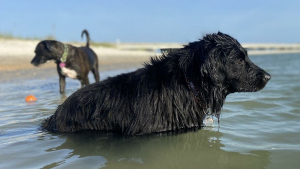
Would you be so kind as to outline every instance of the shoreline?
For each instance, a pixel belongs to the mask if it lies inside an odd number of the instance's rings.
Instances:
[[[3,60],[0,64],[0,83],[4,83],[21,82],[22,80],[35,79],[42,79],[53,76],[57,76],[56,65],[53,60],[38,67],[36,67],[30,64],[31,58],[16,59],[11,59],[5,58],[7,59],[0,58]],[[150,59],[145,57],[139,58],[127,56],[127,57],[102,58],[99,58],[99,72],[112,70],[121,69],[138,68],[142,67],[143,63],[148,61]]]
[[[35,55],[34,51],[36,46],[41,40],[31,40],[9,39],[0,39],[0,83],[11,82],[15,79],[40,78],[47,77],[51,75],[57,75],[56,69],[56,65],[51,61],[38,67],[35,67],[29,63]],[[91,48],[94,50],[98,57],[99,63],[99,72],[103,71],[116,69],[137,68],[142,67],[142,64],[149,61],[150,57],[160,55],[162,55],[158,49],[163,48],[179,48],[183,47],[183,44],[177,43],[123,43],[121,44],[111,44],[111,46],[99,45],[91,45]],[[279,50],[275,49],[269,50],[248,50],[248,54],[253,56],[260,55],[277,54],[300,53],[300,50],[296,44],[287,45],[282,44],[281,46],[289,47],[294,46],[296,47],[292,50]],[[66,42],[66,43],[77,47],[81,46],[85,46],[85,42],[81,43],[77,42],[72,43]],[[245,47],[254,48],[258,48],[253,44],[245,44]],[[263,46],[264,44],[256,44]],[[270,49],[274,44],[270,45]]]
[[[248,51],[248,55],[252,56],[261,55],[266,55],[281,54],[289,54],[300,53],[300,50],[265,50],[261,51]]]
[[[181,48],[187,44],[179,43],[122,43],[118,44],[110,43],[92,43],[92,41],[90,46],[98,56],[99,58],[116,57],[148,57],[161,54],[159,49],[164,48]],[[17,58],[33,58],[36,45],[41,41],[39,40],[33,40],[11,39],[0,39],[0,58],[6,57]],[[251,44],[245,43],[241,45],[248,50],[249,55],[277,54],[290,53],[300,53],[300,44],[265,44],[253,43]],[[84,42],[61,42],[63,43],[72,45],[76,47],[84,46],[87,44]]]

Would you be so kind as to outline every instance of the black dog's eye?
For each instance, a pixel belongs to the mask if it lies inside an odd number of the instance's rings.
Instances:
[[[237,60],[239,64],[244,64],[245,62],[244,58],[238,58]]]

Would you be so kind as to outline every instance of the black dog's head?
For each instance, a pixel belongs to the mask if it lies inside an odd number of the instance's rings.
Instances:
[[[33,64],[35,66],[39,66],[39,65],[44,63],[48,61],[48,60],[57,59],[56,54],[60,44],[56,41],[44,40],[46,41],[42,41],[36,46],[35,53],[36,54],[34,58],[32,59],[31,64]]]
[[[200,41],[191,43],[183,48],[188,51],[190,57],[184,57],[181,61],[182,66],[185,70],[189,77],[196,75],[200,73],[202,79],[204,78],[212,83],[209,84],[218,86],[224,90],[226,90],[226,94],[237,92],[254,92],[259,90],[263,88],[271,78],[270,74],[269,74],[262,69],[255,65],[248,57],[247,51],[243,48],[237,40],[228,35],[219,32],[216,34],[211,34],[207,35]],[[193,80],[199,80],[199,77],[194,77]]]

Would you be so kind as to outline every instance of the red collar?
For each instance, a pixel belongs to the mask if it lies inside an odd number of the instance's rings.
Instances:
[[[207,106],[204,100],[204,98],[203,94],[199,92],[199,91],[194,84],[190,81],[189,80],[186,75],[187,74],[184,74],[186,82],[189,88],[192,92],[192,93],[194,96],[196,101],[203,109],[207,109]]]

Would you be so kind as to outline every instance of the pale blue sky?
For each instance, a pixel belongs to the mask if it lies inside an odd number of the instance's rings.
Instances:
[[[150,1],[136,0],[94,0],[78,1],[50,0],[46,1],[36,0],[30,0],[26,1],[20,0],[0,0],[0,33],[9,33],[16,36],[29,37],[43,37],[54,34],[57,40],[64,41],[81,41],[80,34],[83,29],[88,29],[91,35],[91,39],[95,41],[110,42],[114,42],[119,39],[123,42],[179,42],[184,43],[196,40],[200,38],[205,34],[221,31],[230,35],[242,42],[257,42],[296,43],[300,43],[300,1],[296,0],[253,0],[249,1],[235,0],[212,0],[208,1],[200,0],[165,0],[154,0]]]

